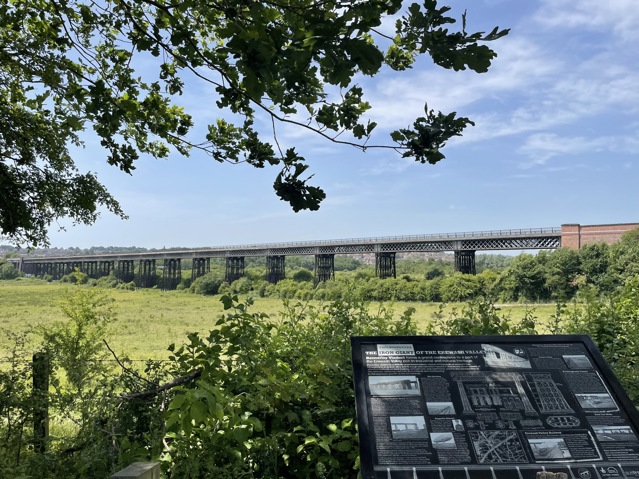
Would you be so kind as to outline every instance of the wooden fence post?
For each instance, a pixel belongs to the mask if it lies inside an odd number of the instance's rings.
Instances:
[[[50,370],[48,353],[43,352],[38,352],[33,355],[32,369],[33,381],[33,401],[34,441],[35,452],[42,453],[46,451],[47,442],[49,434],[49,378]]]

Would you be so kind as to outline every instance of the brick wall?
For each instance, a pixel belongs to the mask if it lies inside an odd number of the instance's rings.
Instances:
[[[566,224],[562,225],[562,230],[561,243],[562,247],[568,247],[574,249],[580,249],[584,244],[602,242],[612,244],[618,242],[623,234],[628,231],[639,228],[639,223],[624,223],[622,224],[588,225],[572,224]]]

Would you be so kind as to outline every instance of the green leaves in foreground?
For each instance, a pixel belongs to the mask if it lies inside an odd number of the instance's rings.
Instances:
[[[436,163],[445,156],[440,152],[448,140],[473,122],[450,113],[432,112],[386,138],[374,137],[379,120],[364,117],[372,110],[363,87],[355,80],[378,75],[386,65],[397,72],[408,71],[419,56],[428,54],[436,65],[448,69],[486,72],[496,54],[484,44],[508,33],[496,28],[488,34],[466,32],[466,14],[456,32],[450,28],[457,21],[448,15],[449,7],[439,7],[435,0],[411,4],[403,14],[401,0],[328,1],[290,0],[283,3],[245,0],[226,2],[126,0],[84,1],[13,0],[0,5],[0,163],[0,232],[17,244],[46,245],[48,225],[65,216],[79,223],[92,224],[103,209],[125,218],[119,204],[91,172],[79,171],[77,150],[86,140],[100,146],[104,161],[131,175],[142,156],[165,158],[175,153],[208,155],[217,161],[275,168],[274,192],[295,211],[318,209],[325,195],[320,186],[310,185],[309,164],[304,155],[279,144],[284,128],[364,151],[373,148],[393,149],[422,163]],[[201,91],[196,111],[206,111],[203,128],[194,129],[195,116],[181,105],[180,96],[185,92]],[[388,16],[396,17],[395,32],[388,36],[377,29]]]
[[[201,367],[202,375],[196,383],[182,386],[170,402],[167,413],[167,450],[162,459],[172,477],[192,478],[208,475],[216,477],[279,478],[319,477],[345,479],[357,477],[358,450],[350,360],[350,335],[355,334],[415,334],[415,327],[409,312],[399,321],[392,319],[392,313],[382,309],[376,314],[369,313],[367,304],[354,300],[341,300],[318,309],[304,305],[286,306],[279,321],[248,310],[248,304],[238,303],[237,297],[222,296],[225,313],[205,339],[196,333],[189,335],[189,343],[174,352],[173,359],[179,373]]]

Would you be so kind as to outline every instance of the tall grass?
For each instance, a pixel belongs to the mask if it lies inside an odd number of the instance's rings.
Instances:
[[[126,355],[132,359],[164,359],[168,357],[167,346],[172,343],[179,344],[186,340],[187,333],[208,331],[213,328],[223,308],[218,296],[201,296],[178,291],[162,291],[155,289],[141,289],[134,291],[112,289],[108,292],[114,298],[113,309],[117,318],[110,328],[108,343],[118,355]],[[0,281],[0,330],[17,333],[36,327],[46,328],[46,324],[65,319],[59,305],[65,292],[71,288],[86,287],[59,283],[49,283],[34,279],[21,279],[10,281]],[[442,306],[438,303],[413,303],[397,302],[383,305],[393,309],[397,318],[410,306],[416,310],[414,316],[419,330],[423,330]],[[281,300],[270,298],[255,298],[254,310],[276,317],[285,309]],[[530,305],[501,305],[502,311],[510,314],[513,320],[521,319]],[[541,304],[532,306],[541,323],[546,322],[555,310],[554,305]],[[0,334],[0,357],[5,356],[11,346],[6,334]],[[454,308],[460,308],[459,304],[445,305],[444,314]],[[381,303],[371,303],[370,309],[379,309]]]

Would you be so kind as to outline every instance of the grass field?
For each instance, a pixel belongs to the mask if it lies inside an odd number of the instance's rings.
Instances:
[[[165,359],[168,355],[167,346],[172,343],[181,344],[188,333],[196,331],[204,332],[213,328],[223,309],[218,296],[201,296],[178,291],[165,292],[155,289],[140,289],[136,291],[114,290],[106,290],[114,300],[113,309],[117,318],[111,329],[110,337],[105,338],[118,355],[126,355],[132,359]],[[67,292],[78,287],[64,283],[52,283],[31,279],[21,279],[12,281],[0,281],[0,357],[5,357],[11,346],[5,331],[20,332],[33,327],[46,328],[47,324],[65,319],[59,306]],[[437,303],[408,303],[398,302],[386,304],[399,316],[408,306],[416,309],[414,316],[421,330],[431,321],[433,313],[441,306]],[[527,310],[532,309],[542,325],[554,311],[553,304],[529,305],[501,305],[502,312],[510,314],[513,320],[521,319]],[[284,309],[281,300],[270,298],[256,298],[252,310],[266,313],[274,318]],[[461,308],[461,304],[446,305],[448,312],[452,307]],[[379,304],[371,303],[371,309],[377,309]]]

